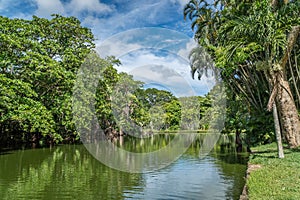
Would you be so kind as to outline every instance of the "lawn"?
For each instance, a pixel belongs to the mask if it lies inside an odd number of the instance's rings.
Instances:
[[[249,176],[247,182],[248,192],[248,196],[250,200],[268,199],[281,200],[299,200],[300,198],[300,148],[292,150],[286,148],[284,149],[285,157],[284,159],[277,159],[277,148],[276,143],[272,143],[267,145],[259,146],[252,149],[254,153],[250,155],[249,165],[258,165],[258,169],[252,171]]]

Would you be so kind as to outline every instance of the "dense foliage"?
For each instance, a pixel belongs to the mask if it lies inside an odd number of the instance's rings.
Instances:
[[[1,39],[0,54],[1,90],[1,121],[0,125],[2,142],[39,141],[59,142],[65,139],[75,138],[75,128],[72,122],[71,103],[72,88],[76,73],[84,58],[94,46],[93,42],[94,38],[90,30],[81,26],[79,20],[73,17],[63,17],[55,14],[51,20],[35,17],[31,20],[15,19],[0,17],[0,41]]]
[[[91,110],[82,110],[83,106],[79,104],[74,104],[74,89],[83,88],[90,86],[83,81],[76,84],[78,77],[88,80],[87,77],[94,74],[100,69],[102,76],[96,84],[96,90],[87,90],[86,96],[82,99],[81,103],[87,104],[95,102],[94,108],[101,128],[109,139],[115,139],[120,135],[128,133],[132,135],[151,134],[155,131],[163,131],[167,130],[174,131],[180,129],[192,129],[197,130],[201,125],[197,123],[191,124],[193,118],[200,118],[211,104],[203,97],[194,97],[177,98],[171,92],[151,88],[145,89],[142,82],[134,80],[132,76],[125,73],[118,73],[114,66],[122,63],[113,57],[101,58],[94,52],[94,37],[90,30],[81,26],[80,21],[73,17],[65,17],[53,14],[52,19],[39,18],[34,16],[32,20],[0,18],[0,106],[0,136],[1,146],[14,145],[21,143],[34,143],[40,145],[45,145],[62,142],[66,143],[79,141],[80,131],[76,131],[75,122],[85,123],[84,118]],[[192,109],[195,104],[202,105],[201,109]],[[73,107],[79,111],[74,116]],[[192,107],[186,106],[193,101]],[[88,98],[95,98],[94,102]],[[81,70],[86,66],[86,71]]]
[[[184,14],[192,23],[192,28],[195,32],[195,38],[201,46],[191,52],[191,61],[192,73],[198,73],[199,79],[208,70],[215,66],[206,65],[207,57],[200,56],[197,60],[196,52],[203,52],[199,55],[208,54],[215,62],[218,70],[214,70],[220,77],[226,85],[228,90],[228,114],[227,131],[244,130],[252,144],[268,142],[275,140],[275,129],[271,127],[272,115],[269,111],[273,108],[273,119],[279,118],[280,124],[276,123],[277,130],[281,131],[290,147],[300,146],[300,139],[299,118],[296,104],[299,111],[299,64],[299,34],[300,28],[299,24],[300,6],[299,1],[264,0],[260,1],[222,1],[190,0],[184,10]],[[280,132],[276,131],[276,137],[280,136]]]

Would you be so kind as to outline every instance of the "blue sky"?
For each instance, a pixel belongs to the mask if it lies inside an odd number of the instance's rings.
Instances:
[[[90,27],[95,36],[97,47],[100,56],[114,55],[118,57],[123,64],[118,70],[130,73],[137,72],[148,75],[147,81],[170,87],[169,90],[177,89],[183,91],[177,96],[188,96],[192,95],[191,89],[197,95],[204,95],[213,85],[212,77],[207,79],[203,77],[202,81],[193,80],[190,75],[190,70],[188,62],[188,53],[196,44],[192,38],[193,34],[190,27],[190,22],[184,21],[183,16],[183,7],[189,0],[85,0],[0,0],[0,15],[12,18],[18,18],[31,19],[33,14],[39,17],[50,18],[51,14],[55,13],[67,16],[74,16],[81,20],[83,26]],[[180,80],[184,79],[187,85],[177,81],[166,73],[169,71],[164,68],[169,68],[175,72]],[[159,66],[163,66],[161,72],[155,76],[150,70]],[[100,50],[105,48],[105,52]],[[143,71],[143,66],[147,66]],[[189,88],[185,87],[189,84]]]
[[[102,40],[116,33],[134,28],[151,27],[161,27],[180,31],[185,33],[192,37],[192,31],[190,30],[189,23],[183,20],[183,8],[187,0],[21,0],[0,0],[0,15],[10,17],[16,17],[30,19],[34,15],[49,18],[51,14],[56,13],[68,16],[76,16],[82,21],[83,25],[90,27],[96,35],[100,36],[101,41]]]

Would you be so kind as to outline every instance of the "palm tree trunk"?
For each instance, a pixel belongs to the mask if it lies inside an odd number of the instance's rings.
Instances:
[[[277,95],[278,105],[278,110],[280,114],[281,118],[283,133],[285,136],[290,148],[295,148],[300,146],[300,123],[297,109],[291,90],[290,86],[287,80],[285,74],[287,62],[292,50],[296,43],[298,36],[300,32],[300,25],[292,27],[292,28],[288,35],[287,42],[287,47],[284,53],[279,67],[277,65],[278,70],[271,73],[271,80],[276,81],[273,84],[273,91],[271,95],[269,103],[271,103],[275,96]]]
[[[284,77],[281,72],[281,73],[278,77],[277,82],[278,80],[278,109],[281,114],[281,120],[282,124],[283,132],[286,138],[290,148],[295,148],[299,146],[300,146],[300,128],[298,112],[293,98],[289,84],[285,79],[284,81]]]
[[[276,103],[274,101],[273,106],[273,113],[275,129],[277,143],[278,151],[278,157],[280,158],[284,158],[284,154],[283,150],[281,134],[280,127],[279,119],[278,114]]]

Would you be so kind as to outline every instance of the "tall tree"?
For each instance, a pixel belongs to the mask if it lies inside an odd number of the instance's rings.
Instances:
[[[62,139],[60,135],[55,132],[55,123],[52,114],[42,103],[38,101],[38,97],[37,93],[32,90],[31,85],[20,80],[14,79],[9,78],[3,74],[0,74],[0,136],[2,145],[9,145],[16,144],[25,140],[33,142],[36,142],[43,137],[48,137],[55,141],[59,141]]]
[[[299,1],[272,1],[272,4],[269,0],[259,1],[214,1],[212,5],[205,1],[201,0],[199,1],[190,1],[185,8],[185,15],[189,17],[193,21],[196,28],[196,37],[201,45],[205,46],[216,61],[217,65],[222,69],[222,74],[229,87],[237,88],[237,91],[241,93],[248,102],[255,107],[261,109],[266,106],[264,95],[269,93],[269,97],[268,109],[271,109],[275,99],[278,105],[283,130],[290,147],[293,148],[300,145],[300,135],[298,114],[287,78],[286,73],[286,65],[292,50],[295,46],[299,32]],[[201,35],[197,34],[204,30],[210,30]],[[263,85],[266,89],[260,90]]]
[[[237,64],[250,61],[255,65],[257,70],[263,70],[264,74],[270,85],[272,92],[268,104],[268,110],[271,110],[275,100],[277,102],[281,119],[283,131],[291,148],[296,147],[300,145],[300,138],[299,119],[298,114],[288,81],[287,82],[286,67],[287,61],[300,30],[299,23],[299,5],[291,3],[285,3],[275,8],[271,5],[269,1],[255,1],[250,9],[243,15],[227,18],[220,30],[221,37],[220,41],[225,50],[226,61],[233,62]],[[239,57],[240,60],[234,61],[234,57]],[[298,10],[298,14],[293,11],[294,9]]]
[[[55,123],[55,132],[64,138],[72,137],[76,137],[74,125],[72,121],[71,102],[72,92],[77,70],[83,62],[86,56],[94,46],[93,41],[94,39],[92,33],[88,28],[82,27],[79,20],[73,17],[65,17],[58,15],[54,15],[51,20],[40,18],[34,16],[32,20],[16,19],[11,19],[4,17],[0,17],[0,38],[1,42],[0,51],[0,73],[7,77],[20,82],[26,84],[36,93],[35,100],[44,106],[51,114],[52,119]]]

